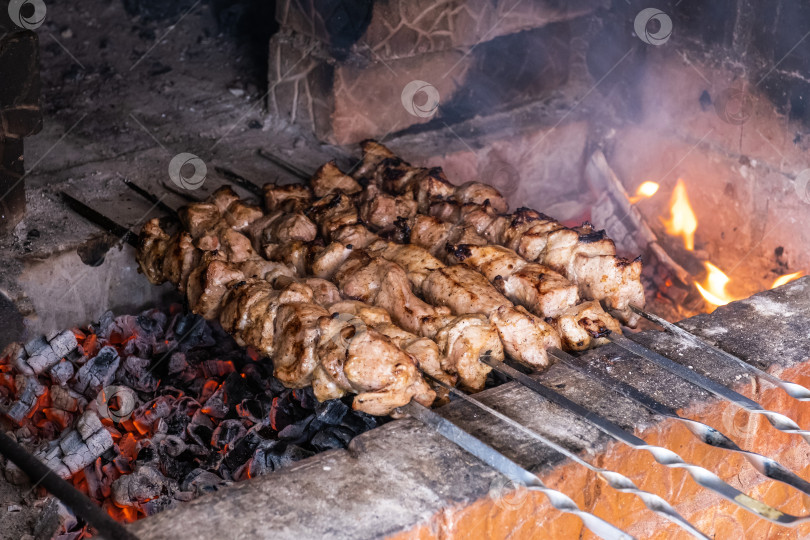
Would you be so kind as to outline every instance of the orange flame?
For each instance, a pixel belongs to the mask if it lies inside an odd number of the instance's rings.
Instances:
[[[781,276],[774,281],[770,288],[771,289],[784,285],[801,277],[805,274],[803,273],[805,272],[799,271]]]
[[[673,236],[682,236],[684,240],[684,245],[686,249],[690,251],[694,250],[694,234],[697,228],[698,223],[696,215],[692,209],[687,196],[685,185],[682,179],[679,179],[672,194],[670,211],[672,217],[668,220],[662,220],[666,228],[667,233]]]
[[[635,196],[629,197],[630,204],[635,204],[643,199],[652,197],[659,189],[659,184],[654,182],[649,181],[645,181],[637,188]]]
[[[716,306],[725,305],[737,299],[733,296],[726,292],[725,288],[730,279],[726,274],[710,262],[704,262],[705,266],[708,272],[705,286],[695,282],[696,287],[707,302]]]

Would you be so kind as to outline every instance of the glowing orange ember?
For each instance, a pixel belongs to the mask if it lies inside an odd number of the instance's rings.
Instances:
[[[635,196],[628,197],[631,204],[635,204],[643,199],[652,197],[659,189],[659,184],[655,182],[645,181],[637,188]]]
[[[683,180],[679,179],[672,194],[670,210],[671,216],[669,220],[661,220],[665,226],[667,234],[674,236],[682,236],[684,240],[684,245],[686,249],[690,251],[694,250],[694,234],[697,228],[698,223],[697,218],[690,205]]]
[[[772,289],[786,284],[799,278],[803,276],[804,272],[801,271],[781,276],[774,281],[770,288]]]

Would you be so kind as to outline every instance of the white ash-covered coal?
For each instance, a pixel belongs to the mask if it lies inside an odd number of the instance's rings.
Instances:
[[[230,483],[261,475],[324,450],[345,447],[354,436],[387,421],[354,410],[341,399],[318,403],[310,389],[290,390],[272,376],[272,364],[259,362],[257,353],[239,346],[219,327],[174,306],[166,310],[151,309],[136,316],[106,313],[98,323],[7,347],[0,358],[0,424],[60,476],[68,480],[120,521],[131,521],[154,514]],[[82,520],[66,519],[58,538],[76,540],[91,535]],[[35,483],[9,462],[3,468],[6,479],[16,484]]]

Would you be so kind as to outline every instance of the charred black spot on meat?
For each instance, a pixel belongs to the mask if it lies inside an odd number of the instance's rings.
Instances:
[[[597,242],[602,240],[607,237],[606,232],[603,228],[602,230],[593,230],[586,234],[580,234],[578,238],[579,242],[585,244]]]
[[[451,254],[460,261],[463,261],[468,258],[472,256],[471,248],[469,244],[461,244],[453,245],[449,243],[445,245],[445,250],[450,254]]]

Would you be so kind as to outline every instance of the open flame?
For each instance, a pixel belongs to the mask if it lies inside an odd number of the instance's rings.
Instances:
[[[804,272],[800,271],[781,276],[774,281],[770,288],[771,289],[784,285],[801,277],[804,276]]]
[[[730,279],[724,272],[710,262],[704,262],[708,274],[704,286],[696,282],[695,286],[707,302],[717,306],[725,305],[737,299],[726,292],[726,287]]]
[[[659,184],[655,182],[649,181],[645,181],[637,188],[635,196],[629,197],[630,204],[635,204],[644,199],[652,197],[659,189]]]
[[[697,218],[689,202],[684,182],[679,178],[672,194],[670,210],[671,216],[669,220],[662,220],[666,228],[667,233],[673,236],[682,236],[684,240],[684,245],[687,250],[694,251],[694,234],[697,228],[698,223]]]

